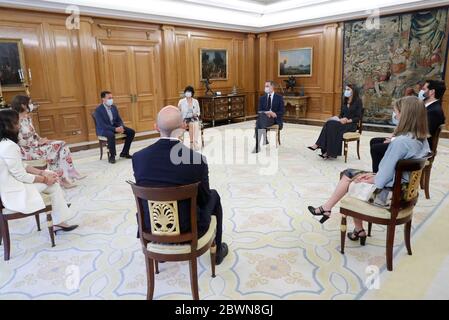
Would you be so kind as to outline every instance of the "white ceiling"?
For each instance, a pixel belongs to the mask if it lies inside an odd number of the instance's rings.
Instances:
[[[0,0],[0,6],[41,10],[64,13],[69,5],[77,5],[80,9],[81,15],[94,16],[183,25],[249,32],[264,32],[288,28],[368,17],[374,12],[386,14],[428,8],[444,5],[449,5],[449,0]]]

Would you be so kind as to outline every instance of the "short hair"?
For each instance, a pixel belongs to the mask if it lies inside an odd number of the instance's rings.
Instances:
[[[12,109],[18,113],[22,113],[26,111],[29,111],[28,105],[29,105],[31,98],[25,95],[17,95],[13,97],[13,98],[10,105],[11,109]]]
[[[14,141],[12,142],[18,143],[18,132],[15,127],[19,121],[19,115],[17,111],[10,109],[2,109],[0,112],[0,141],[8,139]]]
[[[270,83],[271,86],[275,87],[276,85],[276,83],[272,80],[268,80],[264,83],[268,83],[266,82]]]
[[[104,99],[107,95],[113,93],[109,91],[102,91],[101,94],[101,98]]]
[[[192,92],[192,98],[194,95],[195,91],[193,87],[194,86],[189,85],[187,86],[186,86],[184,90],[184,94],[188,91]]]
[[[428,89],[431,90],[435,90],[435,98],[439,100],[443,97],[446,90],[446,86],[444,81],[440,80],[427,80],[426,83],[428,83]]]

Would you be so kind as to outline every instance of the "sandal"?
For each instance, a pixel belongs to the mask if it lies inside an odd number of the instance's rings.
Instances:
[[[363,246],[365,246],[367,236],[365,231],[363,228],[358,231],[355,228],[353,232],[348,232],[347,235],[349,239],[353,241],[358,241],[360,238],[360,244]],[[360,236],[360,233],[365,233],[365,235],[364,236]]]
[[[319,149],[319,146],[315,148],[311,147],[313,146],[308,146],[307,148],[313,151],[317,151],[315,150]]]
[[[311,214],[315,216],[323,216],[320,220],[319,222],[322,224],[330,218],[331,211],[324,210],[322,206],[321,206],[317,208],[312,207],[314,206],[309,206],[308,209]],[[316,209],[317,209],[321,212],[317,213],[316,213]],[[330,213],[328,215],[324,214],[326,213]]]

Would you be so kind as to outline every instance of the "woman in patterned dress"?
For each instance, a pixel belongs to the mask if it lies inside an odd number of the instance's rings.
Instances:
[[[85,178],[85,175],[81,175],[74,167],[70,150],[64,141],[52,140],[45,138],[41,138],[36,132],[32,123],[29,113],[34,107],[29,97],[21,95],[16,95],[11,102],[11,108],[19,113],[20,121],[19,146],[21,147],[23,160],[38,160],[45,159],[50,170],[56,172],[61,179],[61,186],[67,189],[75,187],[74,180]]]

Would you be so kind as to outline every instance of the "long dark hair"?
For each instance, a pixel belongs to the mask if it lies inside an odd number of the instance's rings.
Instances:
[[[19,131],[17,130],[17,126],[19,122],[19,114],[15,110],[9,109],[0,110],[0,141],[8,139],[14,141],[12,142],[18,143],[18,139]]]
[[[13,98],[10,105],[11,109],[12,109],[18,113],[21,113],[25,111],[29,111],[28,106],[30,102],[30,97],[23,95],[17,95],[13,97]]]
[[[351,103],[350,105],[352,106],[354,103],[360,99],[359,94],[359,90],[352,84],[348,84],[344,87],[346,88],[347,87],[351,88],[353,93]],[[343,96],[343,104],[345,107],[348,103],[349,98]]]

